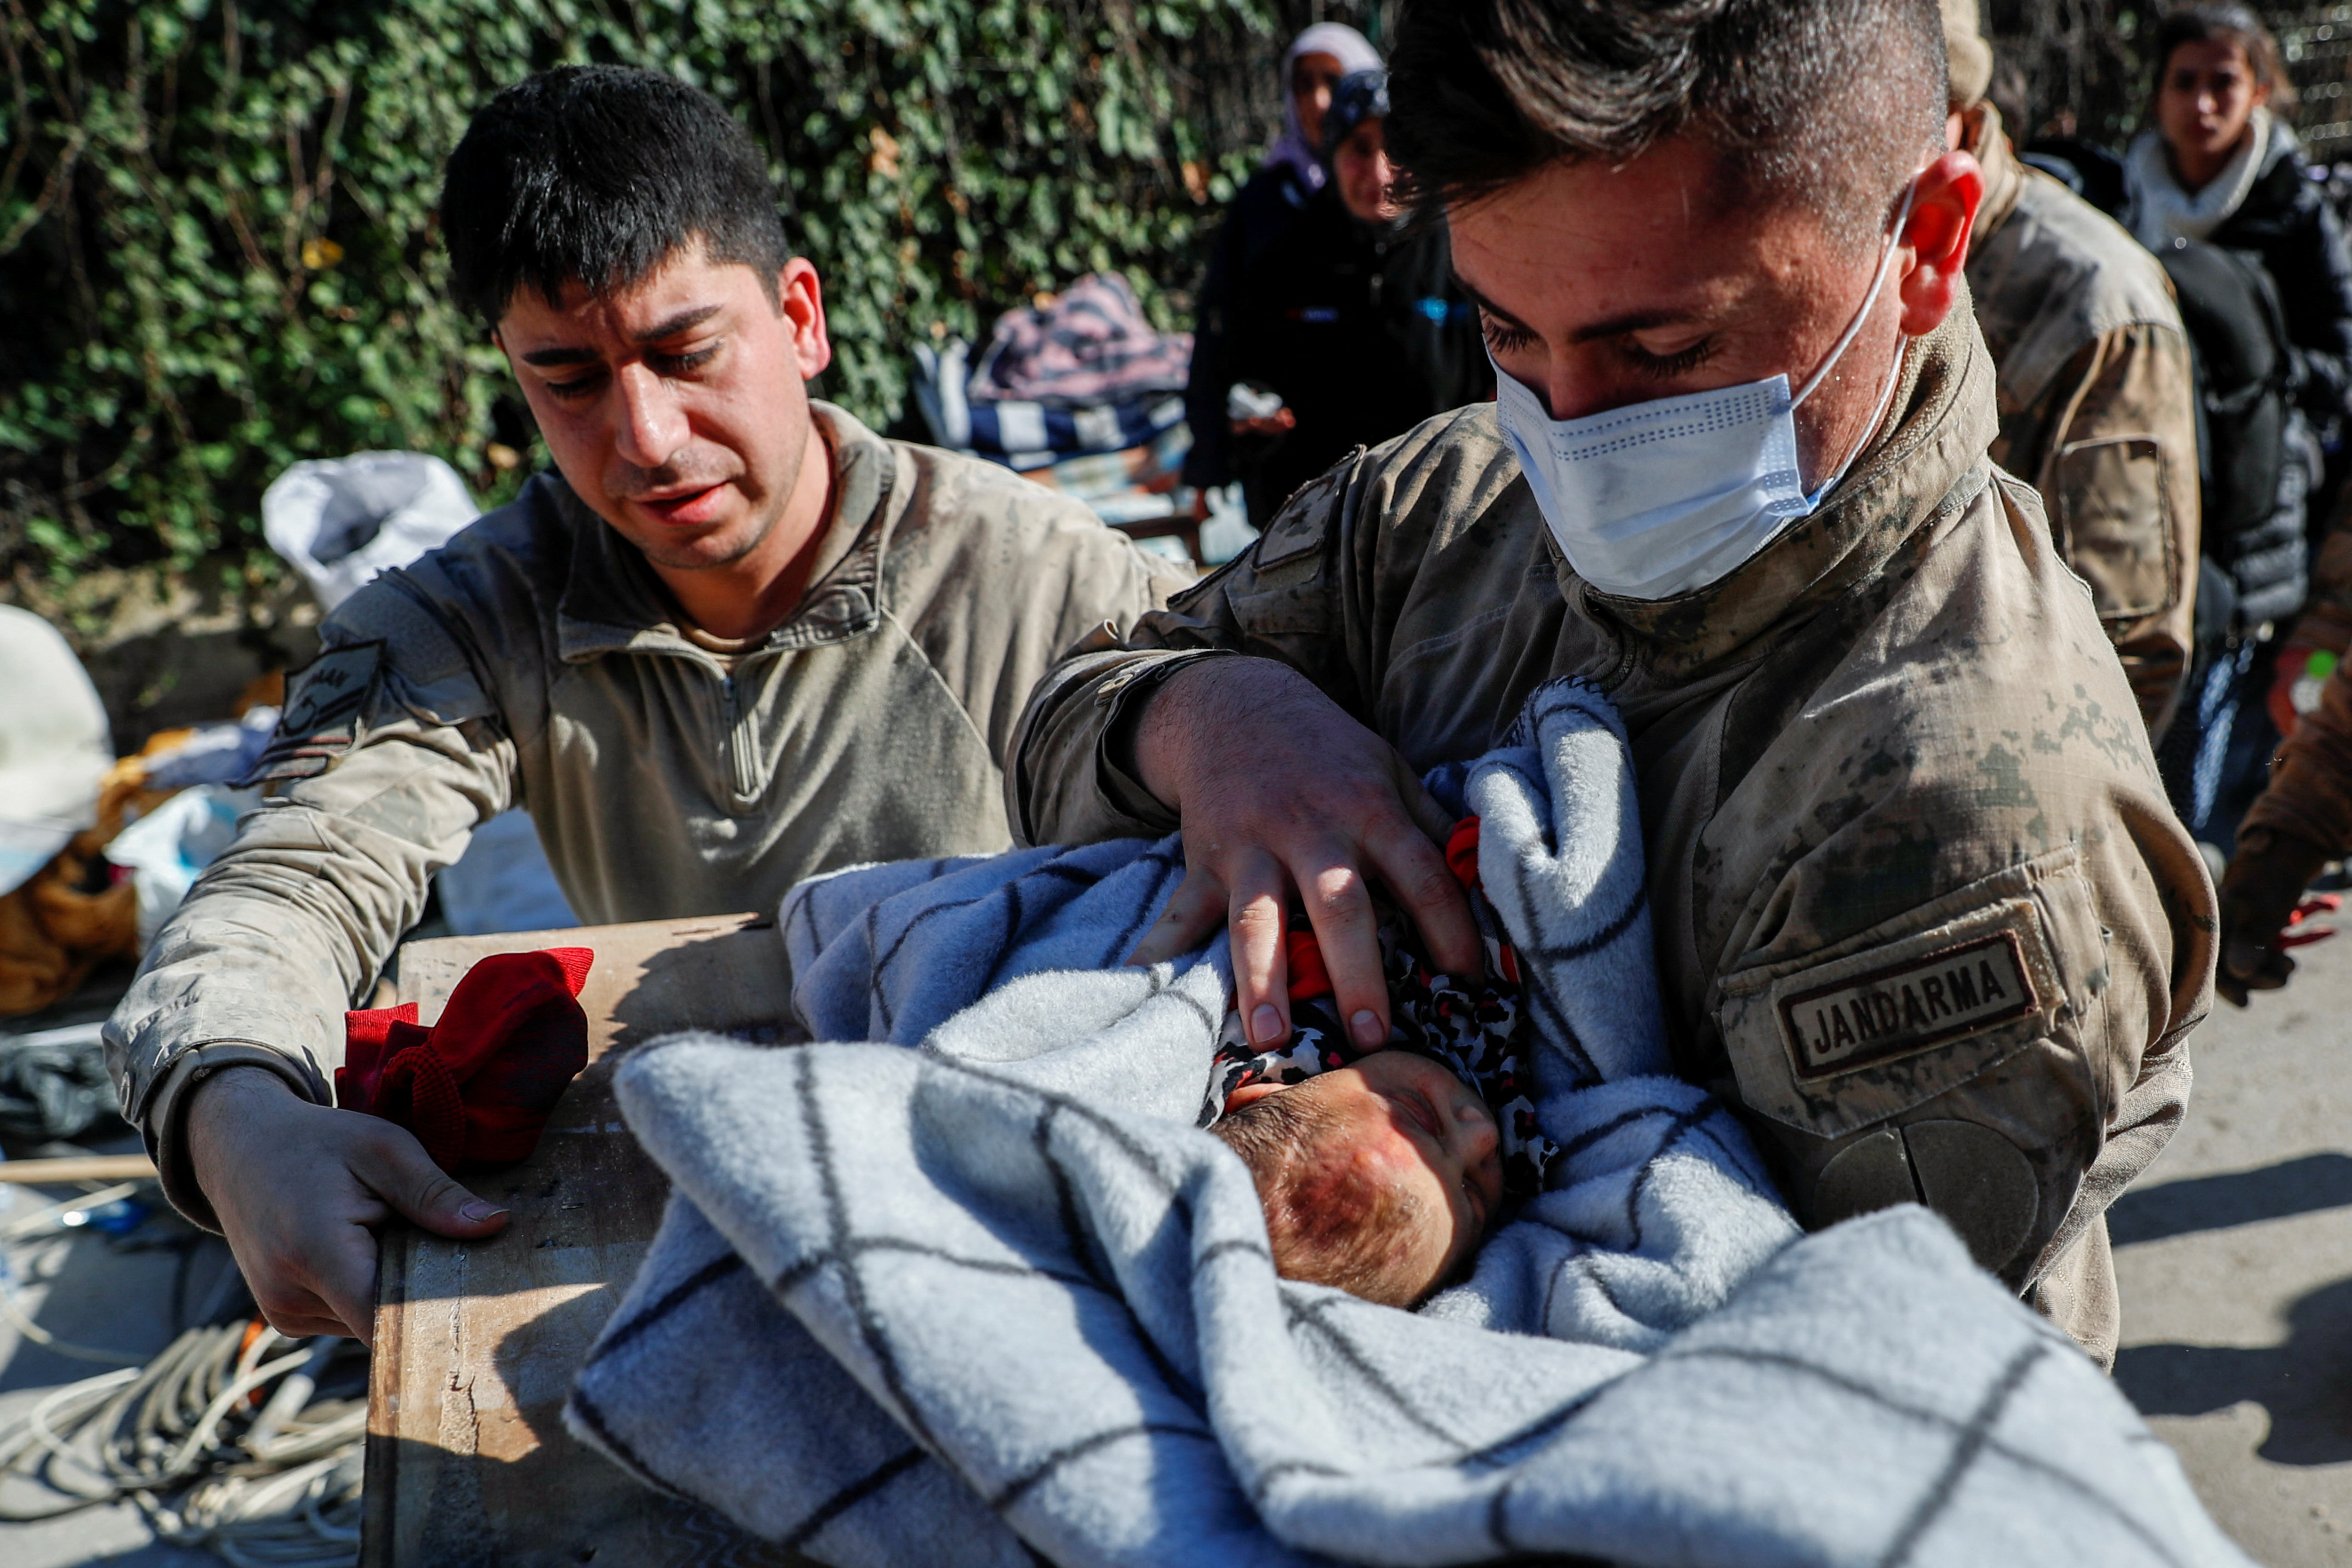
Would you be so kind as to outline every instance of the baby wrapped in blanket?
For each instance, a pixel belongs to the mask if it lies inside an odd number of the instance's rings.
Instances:
[[[1460,822],[1448,841],[1446,861],[1469,894],[1484,941],[1485,975],[1457,979],[1430,967],[1405,917],[1383,905],[1379,933],[1393,1023],[1388,1047],[1357,1057],[1332,1008],[1332,987],[1314,937],[1295,914],[1286,946],[1295,1030],[1289,1044],[1262,1052],[1250,1044],[1237,1010],[1227,1013],[1202,1120],[1248,1164],[1264,1205],[1276,1269],[1284,1278],[1332,1286],[1378,1303],[1411,1308],[1460,1274],[1508,1200],[1536,1194],[1558,1149],[1541,1131],[1523,1079],[1518,963],[1477,880],[1478,819]]]
[[[1222,948],[1144,971],[1122,963],[1181,879],[1181,845],[1109,844],[845,872],[798,889],[779,920],[813,1044],[787,1050],[694,1035],[638,1048],[614,1079],[627,1124],[673,1184],[663,1230],[577,1377],[566,1426],[633,1473],[798,1553],[852,1568],[916,1563],[1011,1568],[1045,1559],[1074,1568],[1300,1568],[1334,1560],[1411,1567],[1560,1556],[1710,1568],[1769,1562],[1958,1568],[1987,1563],[2241,1567],[2165,1451],[2096,1368],[1976,1267],[1943,1221],[1907,1207],[1801,1239],[1739,1126],[1700,1089],[1672,1077],[1657,997],[1632,772],[1622,727],[1597,693],[1571,680],[1538,690],[1507,743],[1430,785],[1438,800],[1481,817],[1483,880],[1519,961],[1488,951],[1489,975],[1517,978],[1526,1096],[1559,1151],[1538,1193],[1511,1205],[1466,1276],[1411,1312],[1276,1274],[1255,1173],[1189,1123],[1247,1060],[1213,1063],[1233,995]],[[1339,1092],[1312,1060],[1271,1068],[1260,1107]],[[1423,1047],[1335,1062],[1362,1079],[1429,1056]],[[1491,1112],[1506,1173],[1517,1117],[1444,1068]],[[1460,1226],[1418,1280],[1445,1277]],[[1474,1015],[1490,1003],[1484,985],[1456,987]]]

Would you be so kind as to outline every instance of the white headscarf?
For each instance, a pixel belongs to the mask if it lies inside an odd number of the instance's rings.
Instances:
[[[1309,145],[1301,131],[1290,84],[1293,66],[1302,55],[1327,54],[1338,59],[1342,76],[1360,70],[1381,68],[1384,62],[1370,43],[1352,26],[1327,21],[1308,26],[1295,38],[1283,58],[1279,85],[1284,105],[1285,131],[1263,160],[1265,167],[1286,165],[1293,170],[1308,191],[1320,190],[1328,176],[1317,149]]]
[[[2129,227],[2143,245],[2156,251],[2168,250],[2176,239],[2204,241],[2240,208],[2267,162],[2275,124],[2268,109],[2258,106],[2252,114],[2244,144],[2216,176],[2193,195],[2180,186],[2172,168],[2165,142],[2154,127],[2141,132],[2131,142],[2126,160]]]

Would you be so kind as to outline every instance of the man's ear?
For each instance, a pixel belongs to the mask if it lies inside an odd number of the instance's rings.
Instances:
[[[825,321],[821,281],[814,265],[804,258],[794,257],[778,273],[778,309],[791,332],[799,373],[803,381],[813,379],[829,365],[833,357]]]
[[[1903,310],[1899,329],[1908,337],[1925,336],[1944,321],[1955,301],[1968,255],[1969,237],[1984,190],[1983,171],[1970,153],[1950,150],[1917,175],[1913,205],[1901,242],[1912,249],[1912,260],[1897,285]]]

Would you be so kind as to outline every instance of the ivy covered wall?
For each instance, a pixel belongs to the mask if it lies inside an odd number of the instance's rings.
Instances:
[[[425,448],[449,458],[487,502],[509,495],[531,463],[530,429],[494,349],[446,299],[434,215],[441,163],[479,102],[529,71],[567,62],[618,61],[672,70],[704,86],[741,117],[772,156],[793,237],[824,274],[837,357],[824,391],[877,424],[900,412],[910,335],[981,332],[997,311],[1093,268],[1125,268],[1166,324],[1176,325],[1204,226],[1254,162],[1277,110],[1272,67],[1295,10],[1369,22],[1370,6],[1253,0],[0,0],[0,595],[46,597],[80,576],[123,567],[178,574],[202,564],[257,584],[271,574],[258,540],[258,493],[288,462],[371,447]]]
[[[73,584],[139,574],[175,582],[199,568],[233,600],[274,575],[258,537],[259,491],[289,461],[374,447],[417,447],[447,457],[488,503],[511,493],[533,461],[530,426],[483,332],[446,301],[433,216],[441,163],[480,101],[532,69],[574,61],[623,61],[674,70],[703,85],[740,114],[772,156],[794,237],[824,273],[838,355],[824,391],[881,425],[900,416],[913,337],[982,331],[996,312],[1094,268],[1124,268],[1164,324],[1180,325],[1209,226],[1277,123],[1275,65],[1284,40],[1310,20],[1349,20],[1378,40],[1391,31],[1398,0],[0,0],[0,595],[60,607]],[[2023,127],[2116,138],[2137,119],[2146,75],[2136,45],[2162,0],[1985,0],[2004,69],[1996,85]],[[2318,36],[2347,6],[2270,5],[2305,73],[2344,74],[2346,47]]]

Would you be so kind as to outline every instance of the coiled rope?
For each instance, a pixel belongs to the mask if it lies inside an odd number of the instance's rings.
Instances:
[[[54,1388],[0,1430],[0,1522],[32,1522],[125,1500],[138,1506],[159,1539],[210,1551],[237,1568],[348,1568],[358,1560],[368,1354],[356,1342],[338,1338],[287,1339],[257,1320],[240,1319],[187,1328],[156,1358]],[[72,1343],[34,1325],[0,1277],[0,1316],[53,1352],[100,1363],[122,1362],[121,1353]],[[17,1241],[72,1205],[0,1228],[0,1240]],[[71,1201],[86,1209],[118,1195],[112,1189]]]

